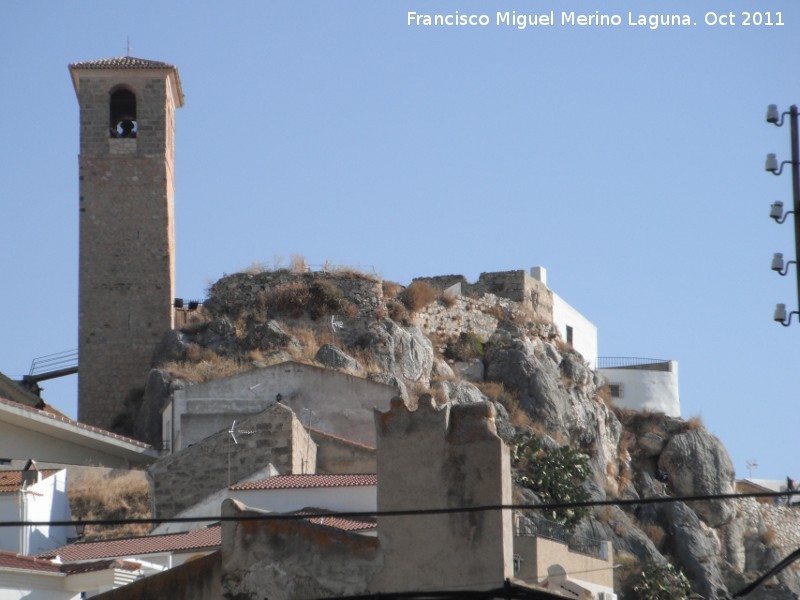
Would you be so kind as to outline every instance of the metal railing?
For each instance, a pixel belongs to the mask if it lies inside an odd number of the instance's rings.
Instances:
[[[633,357],[598,357],[598,369],[636,369],[660,371],[670,371],[670,365],[671,361],[662,359]]]
[[[578,535],[572,535],[562,524],[537,516],[529,516],[516,512],[517,536],[541,537],[566,544],[569,550],[596,558],[605,559],[605,541]]]
[[[38,357],[33,359],[28,375],[35,375],[58,370],[76,367],[78,366],[78,349],[66,351]]]

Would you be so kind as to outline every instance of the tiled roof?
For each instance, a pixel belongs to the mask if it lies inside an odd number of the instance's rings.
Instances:
[[[0,568],[6,568],[32,570],[50,572],[61,572],[61,565],[42,559],[29,556],[20,555],[13,552],[0,550]]]
[[[0,397],[0,405],[4,405],[23,410],[60,422],[65,423],[83,430],[99,434],[112,439],[121,441],[144,448],[152,448],[152,446],[134,439],[119,435],[99,428],[76,421],[65,416],[53,414],[45,411],[33,408]]]
[[[280,475],[257,481],[243,483],[231,486],[230,489],[235,491],[244,490],[296,489],[309,488],[349,487],[364,486],[377,486],[377,476],[373,474],[315,474],[313,475]]]
[[[128,56],[116,57],[72,63],[70,69],[132,69],[136,70],[153,69],[176,69],[173,65],[163,62],[144,59]]]
[[[141,564],[136,562],[116,559],[103,560],[88,562],[63,564],[61,570],[69,575],[73,575],[83,573],[100,571],[113,568],[130,571],[136,571],[141,568]]]
[[[332,516],[323,516],[321,517],[314,517],[306,520],[312,523],[336,528],[345,531],[362,531],[374,529],[378,526],[375,519],[369,518],[355,518]],[[327,512],[321,509],[308,508],[294,513],[299,515],[306,514],[317,514]]]
[[[74,543],[41,553],[39,558],[52,558],[59,556],[63,562],[81,561],[115,557],[132,556],[164,552],[214,548],[221,545],[221,530],[219,525],[187,532],[161,535],[135,537]]]
[[[0,493],[5,493],[16,492],[20,490],[22,486],[23,475],[24,471],[18,470],[11,470],[7,471],[0,471]],[[57,470],[40,470],[41,478],[43,480],[53,475],[59,471]]]

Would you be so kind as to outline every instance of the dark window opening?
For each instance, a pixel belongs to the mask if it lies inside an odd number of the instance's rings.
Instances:
[[[567,324],[566,329],[566,342],[569,344],[573,344],[573,328]]]
[[[129,90],[125,89],[118,89],[111,94],[110,101],[110,135],[114,138],[136,138],[137,133],[136,98],[135,94]]]
[[[609,384],[609,388],[610,394],[612,398],[622,398],[622,384]]]

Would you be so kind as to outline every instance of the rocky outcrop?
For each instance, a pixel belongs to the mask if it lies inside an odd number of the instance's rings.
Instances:
[[[434,357],[433,343],[417,326],[404,327],[390,320],[384,320],[370,326],[368,330],[359,340],[359,344],[375,361],[382,372],[400,377],[409,382],[420,382],[428,385],[433,367]]]
[[[697,496],[719,494],[730,494],[734,492],[734,471],[732,463],[725,447],[716,437],[701,428],[671,437],[660,456],[658,466],[668,475],[670,484],[678,496]],[[734,506],[728,501],[715,500],[693,503],[692,507],[705,523],[714,527],[718,527],[729,522],[733,516]]]

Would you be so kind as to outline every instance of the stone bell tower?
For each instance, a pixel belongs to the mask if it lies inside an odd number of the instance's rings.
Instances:
[[[80,109],[80,156],[79,374],[78,419],[109,430],[122,412],[127,395],[145,385],[155,349],[164,334],[173,327],[174,270],[174,111],[183,105],[183,96],[177,68],[165,63],[126,56],[71,64],[69,68]]]

